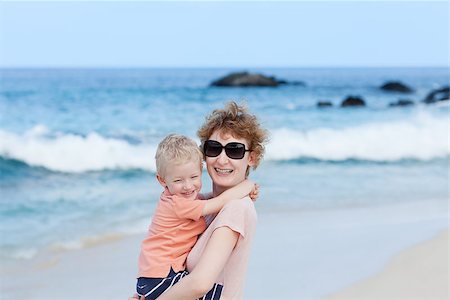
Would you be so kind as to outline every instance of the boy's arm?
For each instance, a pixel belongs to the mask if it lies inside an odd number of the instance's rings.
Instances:
[[[243,198],[248,195],[255,188],[255,184],[251,181],[247,179],[235,186],[225,191],[218,196],[208,200],[203,208],[202,215],[204,216],[210,214],[219,212],[230,200]]]

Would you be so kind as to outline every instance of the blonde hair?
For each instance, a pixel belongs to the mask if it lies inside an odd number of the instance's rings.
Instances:
[[[161,177],[165,176],[167,166],[170,164],[178,164],[187,162],[194,161],[198,162],[200,168],[202,168],[202,163],[203,155],[200,149],[196,143],[191,139],[185,136],[181,135],[174,134],[170,134],[163,139],[159,144],[155,156],[157,172]]]
[[[268,141],[268,131],[262,128],[256,116],[249,113],[246,107],[242,105],[238,105],[235,101],[231,101],[226,104],[225,109],[216,109],[207,117],[205,122],[198,131],[197,134],[201,141],[202,146],[210,137],[215,130],[220,130],[222,134],[230,134],[234,137],[244,139],[249,143],[249,148],[253,153],[255,159],[255,163],[252,169],[256,169],[264,155],[265,149],[265,145]]]

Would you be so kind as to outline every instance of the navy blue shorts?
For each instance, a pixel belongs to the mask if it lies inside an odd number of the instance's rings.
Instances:
[[[177,283],[180,279],[189,274],[187,271],[175,272],[172,267],[167,277],[163,278],[152,278],[142,277],[138,278],[136,288],[137,294],[140,296],[145,296],[146,300],[153,300],[160,296],[164,292]],[[222,285],[218,284],[214,284],[213,288],[205,295],[198,299],[207,300],[219,300],[223,287]]]

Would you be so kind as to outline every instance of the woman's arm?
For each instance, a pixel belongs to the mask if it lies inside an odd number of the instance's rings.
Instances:
[[[220,273],[223,269],[239,238],[239,233],[232,230],[228,227],[221,227],[214,230],[198,263],[190,274],[185,277],[167,291],[157,298],[159,300],[194,300],[206,294],[213,286]]]

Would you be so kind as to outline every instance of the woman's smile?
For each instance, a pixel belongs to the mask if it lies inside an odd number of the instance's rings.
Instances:
[[[232,169],[216,168],[213,169],[218,173],[219,176],[225,176],[230,174],[234,171]]]

